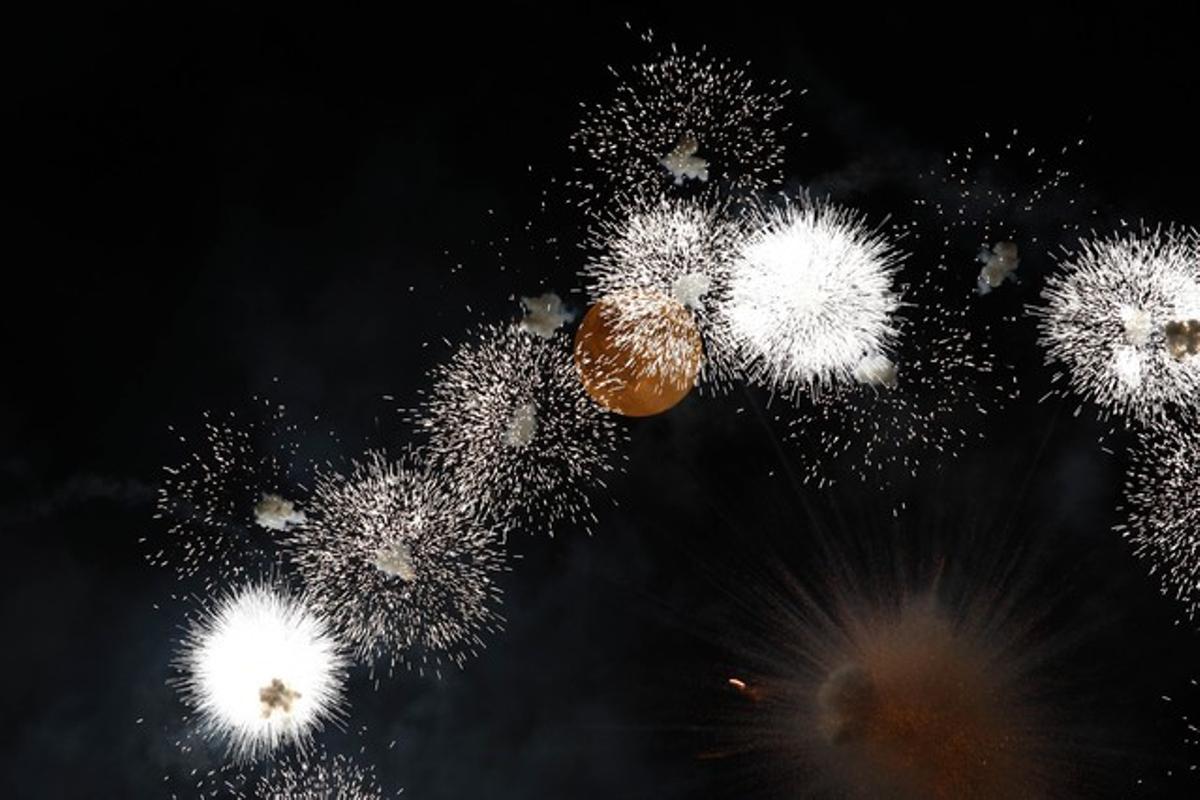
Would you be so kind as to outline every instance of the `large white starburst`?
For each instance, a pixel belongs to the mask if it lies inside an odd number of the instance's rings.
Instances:
[[[305,599],[267,581],[248,584],[222,595],[212,608],[204,609],[189,628],[175,661],[184,700],[197,713],[202,734],[224,741],[237,761],[252,760],[290,744],[303,748],[318,729],[342,716],[344,679],[348,660],[326,617],[306,605]]]
[[[891,286],[901,255],[881,231],[866,226],[859,214],[805,196],[762,207],[756,213],[756,229],[745,241],[733,266],[723,317],[730,339],[738,343],[740,368],[747,379],[789,396],[852,381],[864,359],[887,354],[897,331],[892,317],[901,300]]]

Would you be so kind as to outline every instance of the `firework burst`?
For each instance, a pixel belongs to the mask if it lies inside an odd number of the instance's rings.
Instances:
[[[1126,479],[1123,509],[1127,514],[1127,521],[1115,527],[1133,546],[1135,553],[1150,564],[1150,572],[1160,580],[1163,592],[1182,603],[1190,620],[1195,620],[1200,609],[1200,431],[1193,426],[1172,424],[1155,431],[1142,431],[1131,456],[1131,463]]]
[[[258,582],[224,593],[211,609],[205,609],[190,625],[174,664],[184,700],[198,715],[201,734],[224,742],[237,762],[253,760],[289,744],[302,749],[327,722],[337,722],[343,714],[343,688],[348,660],[326,617],[309,607],[305,599],[269,582]]]
[[[497,611],[501,592],[494,579],[505,567],[504,554],[492,532],[481,527],[441,473],[425,471],[410,461],[391,461],[374,452],[364,461],[355,465],[351,475],[325,474],[318,477],[307,520],[289,535],[286,546],[317,606],[330,617],[363,662],[387,664],[389,673],[397,663],[423,671],[427,665],[437,669],[445,658],[459,666],[484,646],[482,634],[496,631],[503,622]]]
[[[738,343],[740,368],[747,379],[789,396],[829,389],[840,382],[851,382],[864,359],[887,356],[897,332],[892,317],[901,301],[891,287],[901,256],[880,230],[867,227],[858,214],[802,196],[778,206],[763,206],[757,213],[757,229],[745,240],[733,269],[723,316],[728,338]]]
[[[590,245],[596,253],[581,270],[593,302],[616,295],[669,296],[687,308],[695,318],[705,342],[704,379],[709,383],[725,384],[734,372],[735,348],[726,326],[718,325],[718,315],[728,296],[731,269],[745,235],[742,225],[716,208],[695,200],[663,198],[630,206],[604,219],[592,233]]]
[[[417,426],[428,432],[431,467],[446,473],[465,501],[477,505],[488,521],[505,530],[552,531],[556,525],[568,520],[589,526],[596,521],[590,505],[589,491],[604,488],[603,475],[613,469],[612,459],[622,437],[616,418],[592,403],[583,390],[561,334],[548,339],[530,335],[511,325],[487,325],[432,372],[433,386],[414,417]]]
[[[183,463],[165,468],[166,475],[158,492],[156,517],[168,523],[166,540],[153,540],[158,547],[146,557],[151,563],[173,569],[181,580],[203,571],[209,590],[218,575],[222,580],[243,577],[249,569],[257,569],[272,558],[276,535],[303,520],[304,515],[297,502],[304,492],[298,470],[296,426],[286,420],[284,407],[260,400],[261,414],[244,417],[232,412],[222,417],[205,413],[202,435],[197,442],[179,434],[182,444],[195,447]]]
[[[1065,377],[1074,393],[1100,406],[1104,417],[1111,413],[1145,424],[1159,423],[1173,407],[1193,414],[1200,406],[1200,360],[1177,346],[1172,332],[1200,318],[1200,237],[1194,229],[1182,228],[1157,229],[1086,241],[1047,282],[1042,294],[1045,306],[1030,309],[1037,318],[1047,362],[1062,364],[1066,372],[1053,375],[1056,382]]]
[[[711,59],[702,49],[696,56],[681,54],[673,47],[654,62],[635,67],[626,79],[613,70],[620,83],[614,96],[608,103],[586,106],[580,129],[573,135],[572,148],[588,158],[575,179],[585,207],[607,200],[654,196],[673,186],[683,188],[701,187],[704,194],[758,191],[780,180],[783,157],[782,137],[789,125],[775,123],[789,90],[781,83],[772,82],[758,88],[742,68],[725,61]]]

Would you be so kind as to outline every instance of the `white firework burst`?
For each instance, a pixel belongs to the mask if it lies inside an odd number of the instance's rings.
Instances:
[[[1126,511],[1126,521],[1114,527],[1133,545],[1135,553],[1150,563],[1150,573],[1160,580],[1163,592],[1182,603],[1189,618],[1195,620],[1200,609],[1200,430],[1188,424],[1170,424],[1151,431],[1142,431],[1133,452],[1125,483],[1124,502],[1120,510]]]
[[[733,377],[735,350],[728,327],[719,324],[719,313],[728,299],[731,270],[745,236],[744,226],[717,207],[695,199],[660,199],[628,205],[605,217],[591,233],[591,246],[595,253],[582,270],[592,302],[613,296],[670,296],[690,311],[704,337],[705,351],[704,380],[721,385]]]
[[[621,83],[608,103],[586,106],[580,129],[572,136],[572,148],[588,157],[576,180],[585,207],[607,200],[619,200],[656,195],[675,186],[708,194],[757,191],[780,181],[783,158],[782,136],[790,126],[777,120],[789,91],[781,81],[757,86],[744,69],[728,61],[711,59],[703,49],[696,55],[681,54],[673,47],[651,63],[637,65],[625,79],[615,70],[611,70]]]
[[[511,325],[484,325],[443,364],[432,370],[433,385],[414,416],[417,426],[428,432],[431,467],[446,473],[465,501],[473,503],[490,523],[504,530],[552,531],[557,524],[570,520],[589,528],[595,521],[588,492],[605,489],[603,476],[614,469],[613,459],[623,435],[614,416],[598,407],[584,392],[562,334],[548,339],[530,335]]]
[[[206,585],[211,592],[213,581],[241,577],[273,558],[274,536],[304,518],[297,504],[304,492],[298,461],[297,427],[285,419],[285,407],[258,399],[255,411],[243,416],[232,412],[223,417],[205,412],[202,437],[183,463],[165,468],[166,475],[158,491],[156,516],[168,524],[166,539],[143,539],[155,549],[146,556],[151,563],[173,569],[181,580],[203,571]],[[189,437],[178,435],[185,447],[194,445]]]
[[[732,271],[722,322],[739,348],[739,368],[747,379],[789,396],[817,392],[854,379],[855,371],[865,358],[888,355],[897,332],[893,316],[901,301],[891,286],[902,256],[881,230],[868,227],[857,213],[803,196],[757,210],[757,229],[746,238]]]
[[[502,593],[494,578],[505,568],[505,556],[494,533],[482,527],[442,474],[424,470],[411,461],[391,461],[373,452],[348,475],[319,475],[306,521],[289,535],[286,547],[318,607],[329,616],[360,658],[374,669],[382,661],[390,672],[397,663],[423,671],[427,664],[437,669],[445,658],[459,666],[484,646],[483,634],[497,630],[504,621],[497,611]]]
[[[363,766],[347,756],[323,754],[319,759],[289,759],[275,764],[268,775],[261,776],[256,783],[252,797],[256,800],[383,800],[385,795],[378,782],[373,767]]]
[[[1037,318],[1047,363],[1063,364],[1070,388],[1079,396],[1100,406],[1102,415],[1115,414],[1145,425],[1161,422],[1173,407],[1193,414],[1200,406],[1200,358],[1176,347],[1172,330],[1200,319],[1200,237],[1194,229],[1170,227],[1083,241],[1078,249],[1047,282],[1042,294],[1045,306],[1029,309]],[[1057,372],[1053,379],[1057,382],[1065,376]]]
[[[211,608],[206,608],[190,625],[174,663],[184,700],[197,714],[202,735],[223,741],[236,761],[251,761],[289,744],[303,749],[326,723],[340,721],[343,715],[343,690],[348,659],[327,618],[307,604],[306,599],[270,582],[260,581],[223,593]]]

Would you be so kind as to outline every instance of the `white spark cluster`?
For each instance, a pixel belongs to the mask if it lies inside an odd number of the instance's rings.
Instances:
[[[780,82],[757,86],[743,69],[727,61],[711,59],[703,50],[693,56],[672,49],[653,63],[638,65],[619,85],[614,97],[606,103],[586,106],[582,123],[572,138],[572,149],[587,156],[576,178],[584,206],[656,195],[673,186],[737,193],[760,190],[780,180],[783,157],[782,135],[790,126],[777,121],[789,90]]]
[[[236,761],[251,761],[289,744],[304,749],[314,733],[343,716],[343,689],[348,659],[327,618],[307,604],[306,599],[268,582],[248,583],[219,597],[212,609],[204,609],[187,630],[174,664],[184,701],[198,714],[201,734],[223,741]]]
[[[284,407],[259,400],[256,413],[244,417],[233,413],[221,417],[205,412],[202,435],[195,444],[190,437],[179,435],[180,443],[195,448],[181,464],[167,467],[158,493],[155,517],[167,521],[166,537],[147,540],[153,551],[146,556],[151,563],[173,569],[181,580],[202,572],[208,587],[218,578],[239,577],[269,561],[274,543],[272,537],[304,517],[296,502],[303,489],[295,478],[298,471],[296,426],[286,420]]]
[[[1015,277],[1014,274],[1020,263],[1018,248],[1014,242],[1008,241],[1002,241],[994,244],[991,248],[983,247],[977,259],[982,265],[977,281],[977,291],[980,295],[989,293],[994,289],[999,287],[1007,280]]]
[[[385,795],[379,784],[372,767],[365,767],[345,756],[324,754],[318,759],[288,759],[275,764],[268,775],[260,776],[254,788],[253,800],[383,800]]]
[[[1150,573],[1160,581],[1163,592],[1182,603],[1189,618],[1195,620],[1200,609],[1200,431],[1193,425],[1175,423],[1150,431],[1142,431],[1132,452],[1126,479],[1122,510],[1126,512],[1126,521],[1114,527],[1133,545],[1135,554],[1148,562]]]
[[[374,452],[348,475],[326,474],[319,476],[306,521],[289,535],[286,546],[317,607],[331,619],[359,658],[373,668],[386,663],[389,674],[396,663],[423,671],[427,665],[437,669],[445,659],[459,666],[485,646],[483,636],[498,629],[503,621],[498,612],[501,591],[494,578],[505,568],[505,556],[494,533],[480,526],[442,472],[426,471],[411,461],[391,461]]]
[[[590,245],[594,252],[581,271],[593,302],[612,296],[636,297],[642,294],[669,296],[688,308],[697,324],[705,343],[704,380],[722,384],[734,376],[736,349],[729,327],[720,324],[720,313],[727,301],[732,268],[746,235],[744,226],[717,208],[694,199],[661,199],[627,206],[604,218],[592,233]],[[633,330],[633,324],[622,328]]]
[[[802,477],[823,483],[830,481],[828,467],[836,460],[845,459],[847,468],[864,480],[878,481],[889,477],[885,470],[894,465],[911,475],[931,452],[940,458],[955,458],[970,434],[963,418],[971,412],[984,416],[1006,398],[1016,394],[1016,386],[1006,382],[989,341],[973,331],[965,297],[955,304],[940,287],[925,282],[909,288],[914,303],[900,308],[895,319],[900,334],[893,357],[869,356],[855,368],[858,383],[840,386],[798,407],[797,416],[790,421],[791,437],[815,442]]]
[[[616,420],[585,395],[563,335],[549,340],[529,335],[511,325],[485,325],[431,373],[433,385],[414,416],[417,426],[429,433],[430,468],[446,474],[461,496],[482,512],[488,521],[504,530],[528,532],[553,531],[556,525],[569,521],[589,526],[594,521],[589,492],[604,488],[604,475],[614,469],[613,460],[622,436]]]
[[[1170,324],[1200,319],[1200,237],[1194,229],[1178,228],[1157,229],[1087,241],[1048,279],[1041,295],[1046,305],[1031,310],[1038,318],[1040,338],[1048,363],[1063,365],[1070,388],[1079,396],[1100,406],[1104,415],[1114,413],[1145,425],[1161,421],[1173,407],[1190,413],[1200,409],[1200,358],[1188,355],[1178,358],[1167,337]],[[1065,376],[1056,372],[1056,382]]]
[[[756,229],[744,242],[732,270],[723,317],[729,339],[738,344],[739,369],[747,379],[789,396],[818,392],[854,380],[855,369],[867,356],[888,355],[897,332],[892,317],[901,300],[891,286],[901,258],[898,250],[880,230],[867,227],[861,217],[853,212],[802,196],[778,205],[759,208]]]

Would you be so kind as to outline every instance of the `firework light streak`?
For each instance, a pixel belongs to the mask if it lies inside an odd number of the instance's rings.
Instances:
[[[1123,509],[1127,514],[1126,521],[1114,527],[1133,545],[1135,554],[1149,563],[1150,573],[1160,581],[1163,592],[1182,603],[1189,619],[1195,621],[1200,610],[1200,431],[1189,425],[1171,424],[1157,430],[1141,432],[1131,455],[1131,463],[1126,477]]]
[[[743,70],[727,61],[710,59],[702,49],[696,56],[681,54],[673,47],[655,62],[636,66],[626,78],[611,70],[620,82],[613,98],[605,104],[585,105],[583,121],[572,139],[572,149],[587,155],[588,163],[578,168],[577,186],[581,189],[582,205],[656,196],[674,185],[686,190],[700,189],[710,195],[720,190],[737,193],[761,190],[780,181],[783,158],[782,136],[789,128],[788,124],[775,124],[789,91],[782,83],[770,82],[760,89]]]
[[[1103,417],[1111,413],[1151,426],[1162,421],[1173,407],[1193,414],[1200,406],[1200,359],[1188,356],[1177,358],[1167,336],[1169,324],[1200,318],[1200,237],[1193,228],[1157,228],[1103,239],[1085,240],[1059,271],[1049,277],[1042,293],[1045,306],[1029,309],[1037,318],[1047,362],[1064,365],[1066,371],[1054,374],[1056,383],[1065,377],[1074,393],[1100,406]]]
[[[256,783],[253,795],[253,800],[383,800],[385,794],[379,785],[373,768],[362,766],[346,756],[325,754],[319,759],[290,759],[273,765],[269,775],[261,776]]]
[[[793,398],[854,380],[855,368],[867,357],[890,352],[897,332],[892,316],[901,302],[891,286],[901,258],[899,252],[880,230],[867,227],[857,213],[802,196],[775,206],[762,206],[757,212],[757,229],[746,240],[734,265],[723,315],[730,339],[739,343],[740,368],[747,379]]]
[[[583,390],[563,336],[546,339],[526,334],[513,325],[486,325],[432,372],[433,385],[414,416],[417,426],[428,433],[431,468],[445,473],[464,500],[479,506],[488,521],[507,531],[552,532],[557,524],[569,521],[589,527],[596,522],[588,492],[606,488],[602,476],[614,469],[612,461],[623,435],[615,418],[592,402]]]
[[[480,526],[441,473],[423,470],[411,460],[393,461],[373,452],[348,475],[326,474],[319,476],[306,521],[289,535],[285,546],[318,606],[371,669],[386,662],[389,674],[397,663],[423,672],[428,665],[437,671],[445,658],[459,666],[484,647],[483,634],[496,631],[504,622],[497,612],[501,593],[494,577],[506,568],[504,554],[494,533]]]
[[[304,514],[295,504],[304,487],[293,477],[297,469],[297,427],[285,420],[284,407],[260,400],[264,416],[244,419],[232,412],[223,417],[204,413],[203,436],[182,464],[165,468],[166,475],[159,490],[155,517],[168,522],[167,539],[146,557],[152,564],[173,569],[181,580],[202,572],[209,592],[215,580],[244,577],[249,569],[260,568],[274,546],[273,536],[302,520]],[[192,444],[186,436],[178,436],[184,446]]]
[[[705,361],[702,375],[707,382],[721,384],[733,377],[736,349],[728,327],[718,324],[718,313],[727,301],[731,269],[746,233],[739,223],[722,215],[719,210],[697,200],[664,199],[627,206],[606,217],[592,231],[590,244],[595,254],[581,270],[593,302],[612,296],[633,297],[670,296],[691,311],[705,341]],[[638,330],[638,324],[620,326],[630,332]],[[655,347],[638,350],[656,351]]]
[[[250,583],[220,596],[211,609],[205,609],[190,625],[174,664],[184,700],[198,715],[201,734],[224,742],[236,761],[254,760],[289,744],[302,749],[327,722],[338,722],[343,714],[343,688],[348,660],[326,617],[308,606],[305,599],[269,582]]]

